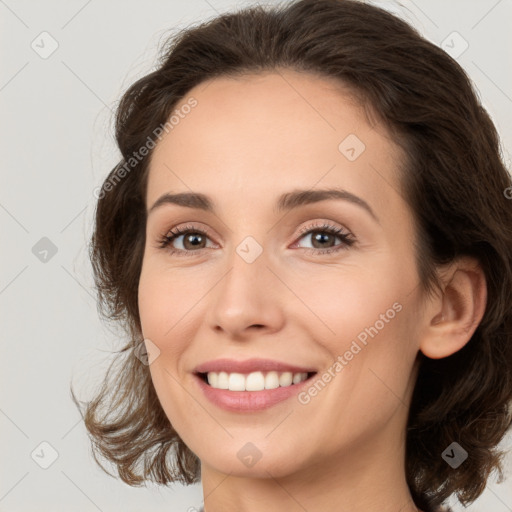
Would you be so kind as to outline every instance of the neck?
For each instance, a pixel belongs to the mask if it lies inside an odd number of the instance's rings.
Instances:
[[[338,512],[342,510],[356,512],[417,512],[418,508],[414,505],[405,477],[405,438],[395,440],[384,432],[382,434],[358,444],[359,449],[346,450],[338,454],[324,454],[320,460],[285,476],[275,477],[271,468],[265,471],[268,477],[254,478],[223,473],[202,462],[201,469],[205,512],[283,512],[301,512],[307,511]],[[396,432],[392,425],[388,425],[388,433]]]

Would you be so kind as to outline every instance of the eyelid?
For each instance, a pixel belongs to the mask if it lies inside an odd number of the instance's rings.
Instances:
[[[336,222],[325,219],[318,219],[311,224],[309,224],[300,229],[297,235],[295,235],[292,247],[296,247],[304,236],[308,235],[316,231],[329,233],[343,241],[342,243],[330,248],[321,249],[311,248],[301,248],[306,252],[310,252],[320,255],[330,253],[334,253],[352,247],[357,241],[357,240],[352,231]]]
[[[321,231],[329,232],[334,236],[342,240],[342,243],[330,248],[321,249],[315,248],[300,248],[307,252],[312,252],[319,255],[335,252],[350,248],[357,240],[350,230],[336,222],[326,219],[319,218],[302,227],[294,237],[291,247],[297,247],[297,245],[304,236],[316,230]],[[194,255],[194,253],[202,254],[204,250],[212,248],[202,248],[195,250],[186,250],[169,247],[173,241],[191,232],[195,231],[202,233],[216,245],[219,245],[211,235],[211,230],[202,223],[189,222],[184,225],[180,224],[168,229],[164,235],[159,238],[159,242],[156,248],[164,249],[168,250],[171,254]],[[170,242],[165,243],[166,238],[173,238]]]
[[[215,241],[215,237],[213,237],[211,229],[207,227],[202,223],[198,223],[194,222],[183,223],[185,224],[178,224],[170,228],[165,231],[164,237],[170,236],[174,234],[173,232],[180,232],[175,238],[185,235],[190,231],[204,232],[205,235],[217,245],[220,245]],[[191,250],[187,252],[192,252]]]
[[[304,226],[300,228],[296,236],[300,236],[307,232],[311,231],[315,228],[324,228],[327,224],[334,228],[344,230],[348,233],[351,231],[338,223],[329,219],[318,218],[311,223]]]
[[[347,234],[351,232],[349,229],[333,221],[326,219],[319,218],[315,220],[312,224],[307,224],[298,230],[298,231],[294,237],[295,239],[310,231],[315,228],[324,228],[326,224],[336,224],[334,227],[345,230]],[[166,230],[165,235],[170,235],[174,231],[178,230],[182,232],[189,230],[197,229],[200,231],[204,231],[211,239],[211,230],[205,225],[201,223],[195,224],[195,220],[184,225],[178,224]]]

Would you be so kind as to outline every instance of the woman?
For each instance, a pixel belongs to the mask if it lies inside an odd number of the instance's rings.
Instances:
[[[137,81],[123,96],[117,114],[116,135],[122,158],[97,192],[98,202],[90,255],[104,316],[123,322],[131,339],[121,351],[120,366],[85,409],[85,423],[97,452],[116,465],[121,479],[130,485],[202,482],[205,512],[283,510],[438,512],[453,493],[467,506],[482,493],[491,470],[501,470],[498,444],[512,424],[512,224],[511,179],[501,159],[497,132],[460,65],[404,22],[379,8],[352,0],[302,0],[272,9],[254,8],[223,16],[186,31],[168,43],[158,69]]]

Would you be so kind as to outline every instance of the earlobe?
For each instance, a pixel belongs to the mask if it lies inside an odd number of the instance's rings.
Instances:
[[[447,357],[461,349],[470,339],[484,316],[487,300],[487,288],[484,273],[478,261],[473,258],[465,257],[458,260],[447,274],[442,295],[433,300],[429,315],[424,318],[426,323],[420,343],[419,348],[422,353],[429,358],[436,359]]]

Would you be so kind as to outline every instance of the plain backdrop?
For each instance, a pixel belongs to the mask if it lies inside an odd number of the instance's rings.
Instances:
[[[93,192],[120,158],[113,140],[112,113],[123,92],[134,81],[153,69],[159,43],[174,31],[236,7],[252,5],[251,1],[205,0],[174,1],[82,0],[56,1],[0,0],[0,42],[2,64],[0,69],[1,155],[0,221],[2,228],[0,291],[1,332],[0,459],[0,512],[55,511],[192,511],[202,503],[201,485],[133,488],[104,473],[93,460],[85,428],[70,397],[69,386],[73,382],[81,399],[87,399],[110,360],[110,351],[120,346],[115,332],[106,328],[98,317],[87,250],[95,202]],[[390,1],[375,2],[413,23],[428,39],[452,53],[473,80],[500,133],[505,159],[509,170],[512,135],[512,0],[402,0],[401,5]],[[498,486],[492,479],[482,497],[467,509],[471,512],[512,512],[512,454],[506,464],[507,481]],[[509,436],[503,446],[512,446]]]

